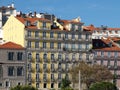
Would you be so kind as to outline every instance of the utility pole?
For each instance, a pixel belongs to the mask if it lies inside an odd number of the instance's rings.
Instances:
[[[79,69],[79,90],[81,90],[81,73]]]

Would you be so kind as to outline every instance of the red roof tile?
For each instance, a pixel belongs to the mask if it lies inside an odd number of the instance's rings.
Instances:
[[[1,45],[0,44],[0,49],[21,49],[19,50],[24,49],[25,49],[25,48],[18,44],[12,42],[9,42],[5,43]]]
[[[83,27],[84,29],[92,31],[97,30],[104,30],[100,27],[96,27],[93,25],[89,25],[91,26],[85,26]],[[120,30],[120,28],[106,28],[106,30]]]
[[[119,47],[113,42],[108,38],[109,39],[100,39],[102,42],[106,44],[106,45],[111,43],[111,46],[107,46],[103,47],[94,48],[94,50],[98,50],[107,51],[120,51],[120,47]],[[100,42],[98,39],[97,42]],[[96,43],[95,41],[94,43]]]

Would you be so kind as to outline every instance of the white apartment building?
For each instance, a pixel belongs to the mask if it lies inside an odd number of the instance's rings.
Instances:
[[[91,25],[89,26],[85,26],[84,28],[91,31],[92,33],[92,39],[98,39],[110,37],[120,37],[120,28],[110,28],[106,26],[96,27],[93,26],[95,25]]]

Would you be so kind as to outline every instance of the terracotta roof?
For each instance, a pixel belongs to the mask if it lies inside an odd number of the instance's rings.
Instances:
[[[1,45],[0,44],[0,49],[21,49],[19,50],[24,49],[25,49],[25,48],[18,44],[12,42],[9,42],[5,43]]]
[[[91,24],[92,25],[82,27],[87,30],[93,31],[98,30],[103,30],[102,27],[95,27],[95,26]],[[104,30],[120,30],[120,28],[110,28],[108,27]]]
[[[120,51],[120,47],[119,47],[108,38],[109,39],[94,39],[93,42],[93,50],[97,50],[108,51]],[[97,47],[95,47],[96,42],[97,43],[100,45]],[[104,47],[103,45],[104,43]]]
[[[33,23],[38,20],[41,21],[51,22],[51,21],[44,18],[39,18],[33,17],[35,18],[29,18],[31,17],[24,18],[20,16],[16,16],[16,18],[24,24],[26,20],[27,21],[31,21],[29,22]]]

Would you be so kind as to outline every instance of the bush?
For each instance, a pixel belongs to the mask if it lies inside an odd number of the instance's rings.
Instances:
[[[22,86],[18,85],[18,86],[12,88],[9,90],[38,90],[38,89],[31,86]]]
[[[115,84],[108,82],[97,82],[99,83],[95,83],[91,85],[89,90],[117,90],[117,88]]]

